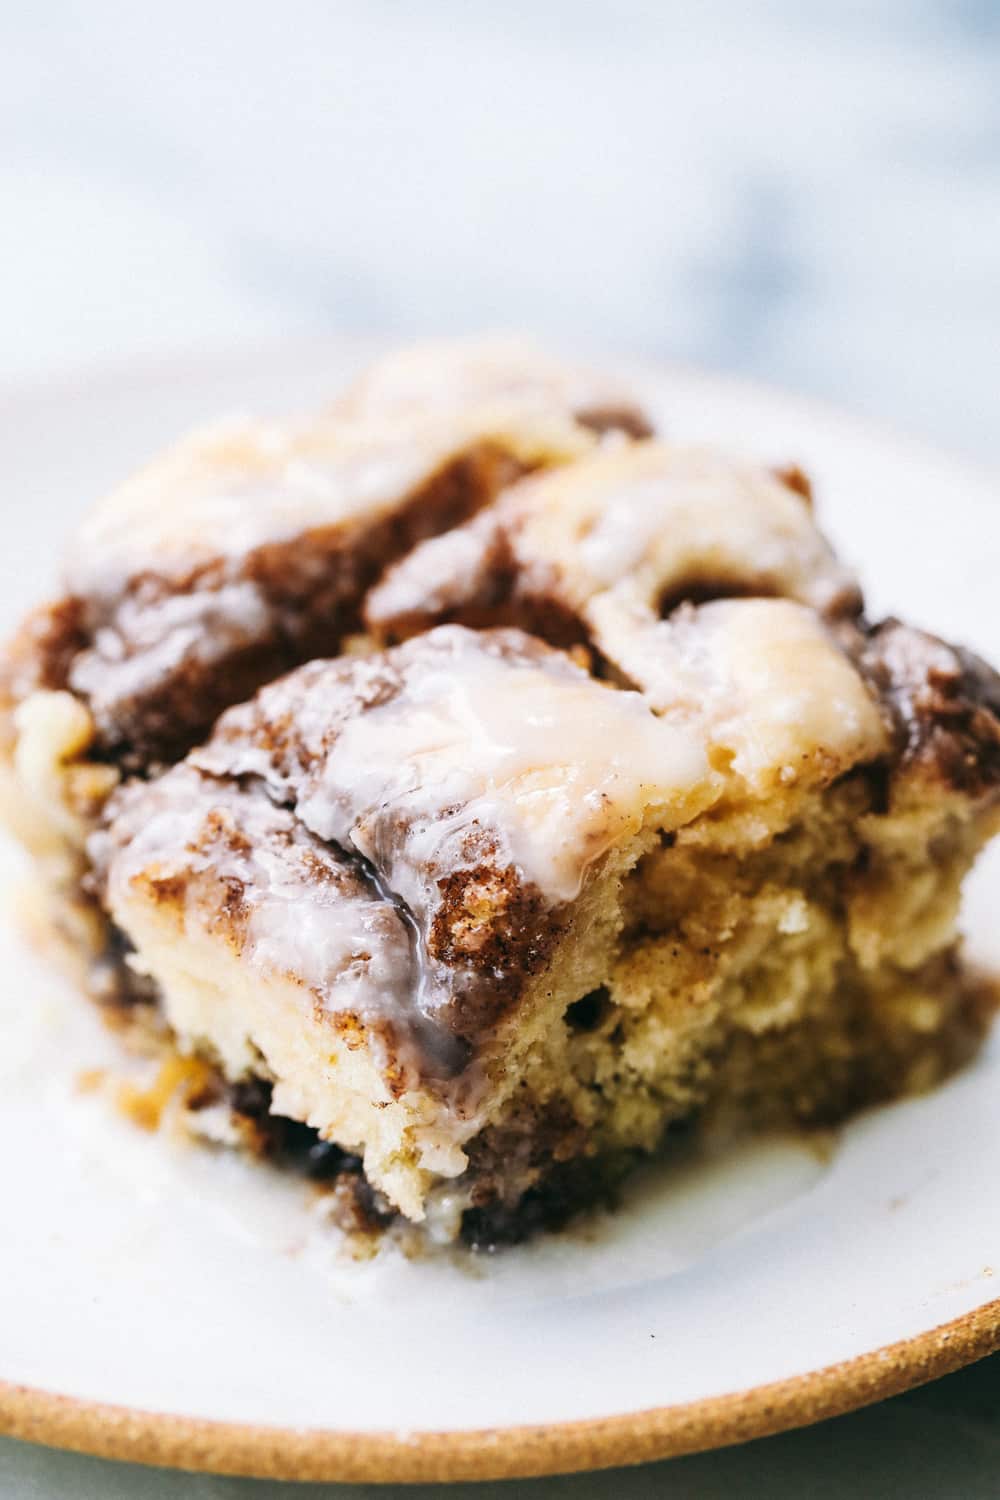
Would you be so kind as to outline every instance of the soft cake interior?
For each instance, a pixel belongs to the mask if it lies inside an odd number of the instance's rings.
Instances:
[[[7,819],[36,856],[51,919],[111,1014],[198,1064],[175,1072],[193,1132],[301,1158],[331,1177],[348,1221],[413,1220],[435,1237],[490,1244],[517,1238],[601,1196],[636,1156],[656,1149],[675,1124],[724,1117],[734,1125],[834,1121],[864,1103],[928,1087],[971,1053],[988,1024],[991,1003],[961,968],[955,927],[962,876],[999,821],[1000,681],[977,658],[897,622],[870,623],[857,585],[817,528],[803,477],[653,440],[636,404],[612,386],[506,352],[449,351],[389,360],[314,423],[196,438],[107,501],[77,540],[64,597],[26,623],[4,663],[0,791]]]
[[[367,661],[314,664],[264,692],[254,704],[225,716],[209,745],[159,781],[120,792],[95,850],[111,912],[155,980],[172,1029],[232,1082],[258,1076],[271,1086],[271,1107],[362,1159],[367,1180],[389,1205],[441,1233],[494,1243],[561,1216],[600,1191],[637,1152],[654,1150],[671,1123],[721,1111],[742,1122],[831,1122],[865,1102],[929,1086],[973,1049],[989,1013],[954,958],[954,926],[961,879],[994,817],[932,781],[917,761],[898,772],[887,807],[882,717],[858,680],[859,706],[872,760],[839,775],[829,739],[820,762],[762,793],[704,758],[700,739],[653,716],[639,694],[605,684],[520,632],[442,628]],[[534,729],[526,736],[507,715],[515,700]]]
[[[427,344],[387,355],[315,416],[284,422],[237,419],[193,432],[98,502],[64,550],[61,593],[30,614],[0,657],[0,816],[32,854],[40,879],[37,919],[47,938],[104,999],[125,1003],[149,990],[121,960],[128,945],[93,898],[84,843],[122,777],[148,775],[179,758],[209,732],[219,712],[300,662],[354,648],[365,594],[391,564],[421,542],[475,514],[518,476],[569,462],[602,443],[621,444],[650,430],[641,411],[615,380],[551,360],[519,340]]]

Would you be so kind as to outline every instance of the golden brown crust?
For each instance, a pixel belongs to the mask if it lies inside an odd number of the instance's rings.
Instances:
[[[91,846],[105,906],[160,985],[163,1011],[178,1034],[216,1059],[228,1082],[273,1081],[273,1106],[364,1158],[367,1177],[410,1218],[465,1204],[472,1238],[488,1241],[558,1217],[635,1152],[653,1149],[669,1124],[736,1101],[751,1118],[827,1119],[875,1098],[928,1086],[981,1034],[953,959],[954,921],[961,875],[991,829],[1000,769],[1000,685],[983,663],[894,622],[870,626],[857,587],[815,526],[806,478],[650,441],[620,404],[564,400],[559,441],[494,415],[455,439],[419,482],[348,484],[333,503],[320,471],[297,466],[320,451],[343,480],[344,431],[197,444],[169,474],[194,486],[154,565],[128,534],[129,516],[150,511],[148,477],[98,525],[76,577],[90,580],[83,617],[73,601],[30,626],[10,672],[30,685],[11,746],[21,779],[71,824],[74,865],[122,766],[147,776],[112,795]],[[369,456],[370,422],[410,423],[415,404],[407,370],[364,386],[334,419],[357,424],[349,451]],[[204,473],[281,479],[258,514],[250,492],[212,491],[239,536],[227,553],[199,514]],[[219,709],[304,656],[311,659],[223,715],[207,742],[163,774],[155,758],[176,756]],[[115,760],[88,799],[76,777],[90,754]],[[453,400],[454,370],[428,400],[438,422]],[[363,622],[372,638],[327,661]]]

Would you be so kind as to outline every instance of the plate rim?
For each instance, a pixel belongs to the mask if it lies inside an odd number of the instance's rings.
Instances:
[[[740,1391],[618,1415],[535,1425],[444,1431],[358,1431],[270,1426],[139,1410],[0,1381],[0,1435],[101,1458],[197,1472],[277,1480],[368,1483],[402,1482],[429,1483],[533,1478],[639,1464],[738,1444],[843,1415],[939,1378],[1000,1350],[1000,1297],[929,1330],[817,1370]]]
[[[230,341],[199,348],[153,350],[71,364],[48,371],[0,376],[0,408],[9,414],[21,406],[70,400],[82,393],[99,396],[174,379],[191,372],[222,372],[271,359],[318,358],[326,354],[364,361],[405,345],[487,339],[511,335],[558,357],[643,380],[693,382],[795,408],[813,421],[833,422],[857,440],[887,444],[910,459],[947,465],[967,484],[997,492],[1000,474],[996,463],[968,447],[952,448],[947,440],[925,436],[921,429],[898,419],[885,418],[810,388],[800,389],[750,373],[679,356],[658,356],[647,349],[547,335],[526,327],[488,325],[480,329],[429,332],[413,331],[405,334],[332,332],[258,338],[236,343]]]
[[[999,1296],[941,1324],[830,1365],[741,1390],[613,1415],[490,1428],[404,1431],[290,1427],[183,1415],[94,1400],[0,1379],[0,1435],[101,1458],[190,1471],[267,1479],[357,1483],[474,1481],[540,1477],[642,1463],[734,1445],[839,1416],[922,1385],[1000,1351],[1000,1300]],[[967,486],[996,493],[997,475],[992,465],[812,393],[694,362],[598,348],[590,357],[647,379],[699,384],[765,399],[809,420],[831,423],[857,440],[880,443],[906,459],[928,459],[946,466]],[[139,355],[16,381],[0,380],[0,408],[7,410],[70,399],[76,391],[107,393],[129,381],[155,385],[183,370],[218,371],[269,352],[290,360],[298,353],[314,357],[322,351],[363,356],[391,344],[389,336],[326,335],[256,340],[245,346]],[[585,360],[588,351],[558,340],[556,348]]]

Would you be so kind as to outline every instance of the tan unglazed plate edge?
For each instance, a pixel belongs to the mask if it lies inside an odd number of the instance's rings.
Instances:
[[[414,1434],[309,1430],[222,1422],[132,1410],[0,1382],[0,1433],[108,1459],[224,1474],[303,1481],[388,1482],[431,1482],[534,1477],[635,1464],[745,1442],[844,1414],[950,1373],[1000,1349],[1000,1298],[934,1329],[824,1369],[749,1390],[619,1416],[535,1426]]]
[[[998,1297],[924,1331],[835,1363],[730,1392],[603,1416],[491,1427],[350,1430],[195,1417],[95,1400],[0,1380],[0,1434],[105,1458],[198,1471],[276,1479],[361,1482],[432,1482],[527,1477],[613,1467],[726,1446],[796,1428],[854,1410],[943,1376],[1000,1349],[1000,1301]],[[831,408],[755,384],[674,368],[673,377],[785,404],[792,437],[796,413],[812,412],[857,433],[863,425]],[[14,403],[65,399],[69,391],[0,392]],[[871,438],[919,454],[923,446],[876,430]],[[167,369],[144,372],[161,380],[183,371],[184,361],[174,360]],[[927,453],[961,475],[963,463],[927,449]],[[723,1325],[716,1331],[723,1358],[728,1334]],[[110,387],[118,376],[110,370],[96,385]],[[968,473],[971,481],[982,486],[984,476]],[[295,355],[285,347],[285,364]]]

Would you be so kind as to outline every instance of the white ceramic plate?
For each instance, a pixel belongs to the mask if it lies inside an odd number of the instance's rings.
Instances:
[[[383,1478],[487,1477],[619,1462],[736,1440],[846,1409],[941,1372],[1000,1345],[1000,1207],[994,1155],[1000,1132],[1000,1049],[991,1045],[972,1068],[929,1097],[873,1112],[846,1127],[825,1154],[793,1138],[758,1141],[713,1159],[680,1162],[637,1183],[620,1215],[591,1228],[484,1261],[408,1263],[391,1254],[363,1266],[343,1262],[306,1189],[242,1162],[144,1135],[76,1086],[81,1071],[114,1061],[117,1047],[85,1005],[25,949],[7,924],[0,1029],[0,1430],[115,1456],[290,1477]],[[893,610],[1000,657],[1000,631],[994,601],[1000,549],[995,496],[988,482],[944,458],[792,397],[714,378],[669,370],[642,376],[647,395],[672,434],[719,440],[776,461],[799,460],[815,475],[824,524],[866,579],[874,612]],[[146,369],[0,398],[0,472],[3,476],[3,626],[43,592],[60,538],[90,499],[189,423],[234,410],[283,410],[324,400],[362,355],[340,345]],[[966,921],[974,947],[988,960],[1000,863],[985,861],[971,886]]]

